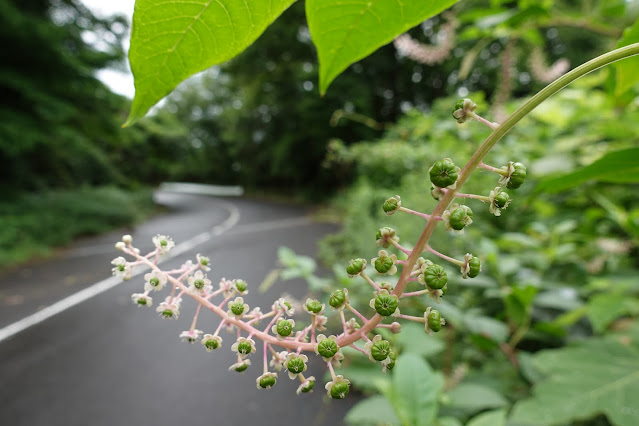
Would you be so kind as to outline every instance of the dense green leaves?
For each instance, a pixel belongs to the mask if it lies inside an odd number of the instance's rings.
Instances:
[[[562,349],[543,351],[535,356],[535,366],[548,376],[535,385],[533,397],[516,404],[511,416],[511,423],[515,425],[543,425],[564,423],[576,419],[586,419],[603,412],[613,424],[620,426],[635,426],[637,422],[637,396],[639,392],[639,328],[635,327],[630,333],[588,340],[576,346]]]
[[[327,88],[336,77],[351,64],[375,51],[379,47],[392,41],[395,37],[425,20],[437,14],[458,1],[456,0],[410,1],[390,0],[355,0],[347,2],[340,0],[306,0],[307,19],[310,31],[318,52],[320,67],[320,93],[325,93]]]
[[[131,40],[130,60],[135,79],[136,92],[131,111],[126,124],[129,125],[145,115],[148,109],[169,93],[184,79],[211,66],[231,59],[249,46],[294,0],[276,0],[267,2],[260,0],[246,0],[241,2],[229,0],[136,0]]]
[[[598,160],[587,166],[576,170],[573,172],[556,177],[552,177],[542,180],[537,188],[540,191],[557,192],[574,187],[588,181],[598,181],[610,183],[634,183],[639,182],[639,148],[630,148],[627,149],[608,153]]]

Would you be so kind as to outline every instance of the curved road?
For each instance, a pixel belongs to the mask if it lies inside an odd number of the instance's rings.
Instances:
[[[15,334],[5,332],[16,322],[86,288],[110,276],[110,260],[119,255],[112,245],[125,233],[132,233],[137,247],[151,248],[150,238],[158,232],[172,236],[177,244],[188,241],[182,254],[167,260],[166,267],[177,266],[201,253],[212,258],[212,269],[208,274],[214,284],[221,277],[246,279],[251,290],[245,299],[249,305],[267,309],[283,291],[301,298],[307,293],[301,281],[279,282],[263,295],[256,288],[276,263],[278,246],[286,245],[301,254],[315,256],[317,238],[334,230],[334,226],[309,222],[304,208],[245,199],[226,199],[160,192],[157,199],[168,207],[168,211],[135,228],[81,241],[51,259],[19,268],[0,276],[0,424],[17,426],[190,425],[341,425],[344,414],[357,398],[338,401],[328,400],[323,389],[324,367],[315,363],[308,370],[319,379],[314,393],[299,396],[295,394],[296,385],[282,372],[275,388],[267,391],[256,389],[255,379],[261,372],[261,358],[253,355],[253,365],[244,375],[226,370],[235,361],[230,348],[234,338],[223,333],[224,347],[212,353],[205,352],[199,344],[191,345],[179,342],[178,334],[189,327],[194,308],[186,299],[178,321],[161,320],[153,310],[135,307],[130,300],[131,293],[142,291],[142,275],[113,287]],[[208,332],[218,324],[217,317],[203,312],[197,327]],[[156,294],[154,305],[161,299]]]

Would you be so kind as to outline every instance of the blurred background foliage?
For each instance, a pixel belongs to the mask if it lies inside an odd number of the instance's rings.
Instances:
[[[283,250],[281,256],[286,278],[305,277],[316,295],[328,287],[345,286],[363,307],[371,296],[358,282],[344,278],[343,267],[351,257],[375,257],[374,233],[382,226],[395,227],[407,247],[424,227],[421,218],[383,215],[381,203],[397,193],[406,207],[427,212],[434,207],[427,172],[433,162],[446,156],[463,165],[490,130],[475,122],[459,125],[449,115],[458,97],[472,96],[481,114],[496,122],[561,73],[615,47],[623,32],[637,18],[637,2],[619,0],[463,1],[354,65],[334,81],[323,99],[317,94],[317,60],[304,20],[304,2],[296,2],[243,54],[184,83],[137,126],[121,129],[131,101],[113,93],[95,75],[100,69],[123,66],[122,41],[129,27],[124,17],[97,18],[77,0],[0,0],[0,39],[4,50],[0,70],[0,267],[48,253],[49,247],[68,243],[74,237],[137,221],[153,212],[150,188],[165,180],[244,185],[252,193],[275,193],[330,204],[327,213],[344,224],[341,233],[327,237],[321,244],[321,259],[336,275],[319,278],[314,262]],[[500,218],[494,218],[480,202],[469,202],[476,219],[463,238],[437,230],[431,246],[458,258],[471,251],[481,257],[485,273],[474,280],[460,280],[450,267],[450,292],[438,307],[449,323],[438,336],[425,338],[419,326],[406,325],[404,333],[391,337],[414,376],[439,385],[433,395],[416,402],[440,425],[534,424],[637,425],[638,339],[636,320],[639,313],[639,184],[628,173],[625,183],[610,177],[611,164],[597,162],[638,146],[639,114],[637,87],[614,96],[616,74],[612,67],[589,75],[540,106],[499,143],[486,162],[498,167],[512,160],[527,164],[529,181],[513,194],[514,202]],[[346,421],[353,424],[405,424],[411,417],[395,396],[415,385],[405,369],[390,380],[354,351],[343,373],[371,397],[356,407]],[[464,192],[486,194],[497,184],[494,175],[481,169],[464,187]],[[587,402],[597,391],[579,378],[595,376],[605,391],[618,397],[603,407]],[[607,170],[576,181],[568,178],[571,172],[600,164]],[[423,298],[405,311],[417,315],[433,302]],[[571,364],[579,365],[579,377],[566,373]],[[575,394],[587,399],[566,400]]]

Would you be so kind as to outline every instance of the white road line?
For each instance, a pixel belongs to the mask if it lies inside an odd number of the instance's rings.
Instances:
[[[114,287],[122,282],[121,278],[112,276],[92,285],[61,300],[37,312],[0,329],[0,343],[14,335],[53,316],[104,292]],[[160,258],[160,262],[164,262],[194,248],[210,239],[227,231],[232,228],[238,223],[240,216],[239,209],[234,205],[228,202],[220,201],[229,212],[229,217],[223,222],[215,227],[210,231],[199,234],[182,243],[177,245],[166,255]],[[139,276],[149,268],[136,268],[131,277]]]
[[[233,204],[220,200],[229,211],[229,216],[225,221],[206,232],[201,233],[178,245],[166,255],[161,258],[159,262],[164,262],[192,249],[216,236],[223,234],[235,227],[233,235],[254,232],[261,232],[276,229],[305,225],[311,223],[307,218],[282,219],[236,226],[240,218],[239,209]],[[114,287],[122,282],[121,278],[113,276],[94,284],[59,301],[33,314],[0,329],[0,343],[14,335],[51,317],[102,293]],[[131,277],[139,276],[149,268],[136,268]]]

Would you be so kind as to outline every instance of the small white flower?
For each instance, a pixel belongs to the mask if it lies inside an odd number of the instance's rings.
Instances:
[[[169,252],[175,245],[175,244],[171,237],[159,234],[152,238],[152,241],[158,251],[159,255],[163,255]]]
[[[205,349],[209,352],[211,352],[215,349],[221,348],[222,347],[223,339],[217,335],[205,334],[201,340],[201,344],[204,345]]]
[[[344,360],[344,356],[342,352],[337,352],[333,357],[331,360],[332,365],[336,368],[340,368],[343,360]]]
[[[288,302],[283,298],[279,298],[272,306],[272,310],[274,311],[281,310],[288,316],[293,316],[295,311],[291,304]]]
[[[146,294],[132,294],[131,298],[134,303],[138,306],[149,306],[149,308],[152,304],[152,298],[150,297]]]
[[[127,234],[122,237],[122,242],[126,244],[131,244],[133,239],[132,236]]]
[[[303,392],[312,392],[315,383],[315,379],[314,376],[310,376],[303,381],[297,389],[296,392],[298,395]]]
[[[254,307],[247,316],[254,320],[253,324],[259,324],[259,323],[261,319],[264,315],[261,311],[261,307]]]
[[[196,256],[197,262],[200,266],[200,268],[206,271],[210,271],[210,266],[209,268],[210,261],[209,257],[202,256],[198,253]]]
[[[177,319],[179,315],[179,310],[181,302],[181,299],[179,298],[171,300],[171,297],[167,297],[164,302],[160,303],[156,310],[162,317],[168,319],[170,318]]]
[[[464,279],[468,278],[468,274],[470,271],[470,266],[469,261],[473,258],[473,254],[467,253],[464,258],[464,265],[462,265],[460,269],[462,276]]]
[[[144,289],[148,292],[153,291],[159,291],[163,289],[167,282],[167,278],[165,274],[159,271],[155,270],[151,272],[144,275],[145,283]]]
[[[269,365],[279,371],[284,367],[284,363],[286,362],[288,354],[290,354],[286,351],[280,351],[282,352],[274,353],[269,363]]]
[[[252,339],[248,339],[244,337],[239,337],[235,343],[231,347],[232,351],[237,353],[243,359],[247,357],[251,354],[256,352],[255,341]]]
[[[495,200],[498,195],[502,192],[501,187],[497,187],[489,193],[490,206],[489,207],[489,212],[498,218],[501,214],[501,209],[505,210],[509,205],[511,201],[509,198],[503,207],[498,206]]]
[[[119,276],[126,280],[131,278],[131,267],[124,257],[119,256],[111,261],[111,264],[115,266],[111,269],[114,276]]]
[[[125,249],[126,248],[126,244],[124,242],[120,241],[120,242],[115,243],[115,247],[116,249],[121,251]]]
[[[192,330],[188,330],[181,332],[179,337],[181,338],[183,342],[194,343],[198,340],[199,340],[200,335],[202,335],[203,331],[196,329]]]
[[[189,285],[188,291],[193,294],[197,294],[202,296],[207,294],[212,289],[211,282],[201,270],[197,270],[193,275],[188,277],[187,281]]]
[[[315,318],[315,324],[316,330],[321,331],[325,331],[326,329],[325,325],[326,325],[328,319],[326,316],[322,315],[317,315]]]
[[[345,322],[346,326],[346,330],[347,334],[352,334],[356,332],[360,327],[355,318],[352,318]]]
[[[230,296],[235,289],[233,285],[233,281],[227,280],[225,278],[221,278],[219,285],[220,290],[222,290],[222,293],[225,298]]]

